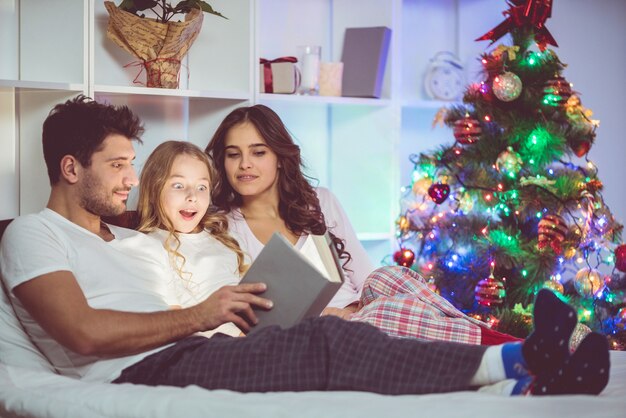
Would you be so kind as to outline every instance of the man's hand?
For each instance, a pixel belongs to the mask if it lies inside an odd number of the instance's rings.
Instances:
[[[258,320],[252,308],[252,305],[266,309],[270,309],[274,305],[270,300],[262,298],[256,295],[265,291],[267,286],[263,283],[251,283],[232,286],[224,286],[212,294],[203,302],[196,306],[201,316],[201,321],[207,330],[213,329],[224,323],[232,322],[246,333],[250,330],[250,326],[256,324]]]

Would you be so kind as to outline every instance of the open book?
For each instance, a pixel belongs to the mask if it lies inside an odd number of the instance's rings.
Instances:
[[[335,248],[326,236],[309,235],[302,248],[298,250],[282,236],[275,233],[260,253],[242,279],[241,283],[263,282],[267,284],[267,289],[261,296],[273,301],[274,305],[270,311],[259,308],[253,308],[260,322],[253,327],[251,332],[273,325],[278,325],[284,329],[294,325],[305,318],[318,316],[340,288],[344,279]]]

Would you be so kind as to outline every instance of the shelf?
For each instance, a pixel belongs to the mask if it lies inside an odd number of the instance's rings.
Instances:
[[[357,238],[361,241],[385,241],[392,240],[394,236],[392,233],[357,233]]]
[[[292,94],[274,94],[262,93],[257,95],[257,101],[269,101],[292,102],[307,104],[329,104],[352,105],[385,106],[391,105],[391,100],[387,99],[364,98],[350,97],[318,96],[308,96]]]
[[[191,98],[198,98],[217,99],[241,101],[249,100],[250,98],[247,92],[231,92],[179,89],[152,88],[144,87],[120,86],[95,85],[94,90],[96,94],[135,95],[160,96]]]
[[[448,107],[457,104],[461,104],[461,102],[451,101],[432,100],[424,99],[411,99],[407,100],[404,100],[402,104],[404,108],[429,109],[437,109],[443,107]]]
[[[0,87],[13,88],[27,90],[47,90],[70,91],[80,92],[85,91],[85,85],[81,84],[70,83],[48,82],[31,81],[13,80],[0,79]]]

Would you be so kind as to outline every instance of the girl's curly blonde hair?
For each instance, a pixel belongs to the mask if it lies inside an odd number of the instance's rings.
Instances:
[[[180,246],[180,240],[178,234],[166,213],[162,204],[161,196],[175,160],[179,155],[188,155],[206,164],[209,174],[210,188],[217,175],[208,157],[202,150],[192,143],[181,141],[167,141],[160,144],[149,156],[141,172],[138,206],[137,210],[140,218],[138,230],[146,233],[161,229],[169,232],[163,246],[168,251],[172,265],[182,279],[187,281],[191,280],[184,271],[185,258],[178,250]],[[198,230],[206,230],[216,239],[236,254],[238,262],[238,271],[233,273],[241,276],[246,269],[244,262],[244,254],[237,241],[228,234],[228,222],[225,214],[210,206],[198,225]]]

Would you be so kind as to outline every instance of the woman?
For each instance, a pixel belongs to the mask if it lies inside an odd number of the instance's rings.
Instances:
[[[308,234],[322,234],[328,230],[344,263],[346,281],[324,312],[351,320],[367,322],[394,336],[489,345],[518,339],[493,331],[484,324],[463,314],[443,298],[431,291],[421,277],[412,270],[400,267],[381,268],[371,273],[373,268],[346,215],[336,198],[325,188],[312,188],[303,172],[300,151],[277,114],[263,104],[235,109],[224,119],[205,150],[212,158],[218,174],[212,193],[213,204],[229,214],[229,229],[239,237],[240,246],[254,259],[274,232],[279,232],[297,246],[302,244]]]

